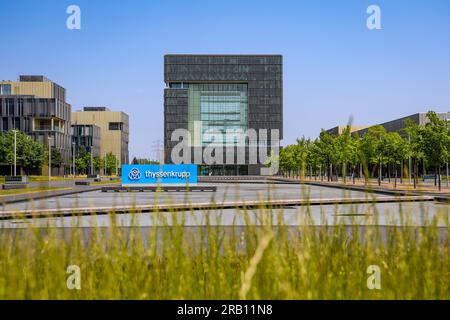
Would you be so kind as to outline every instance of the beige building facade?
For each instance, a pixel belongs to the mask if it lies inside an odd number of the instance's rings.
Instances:
[[[48,150],[50,146],[55,150],[61,154],[61,162],[56,163],[52,163],[52,175],[62,175],[70,173],[71,159],[71,134],[70,130],[71,116],[71,106],[66,101],[66,89],[42,75],[21,75],[18,81],[0,81],[0,132],[6,132],[12,130],[20,130],[37,141],[44,145],[45,149]],[[37,174],[48,175],[48,166],[45,165],[39,170],[34,170],[29,174]]]
[[[72,113],[72,125],[94,125],[100,128],[100,154],[103,158],[106,154],[111,153],[116,156],[119,161],[119,168],[124,164],[129,163],[129,117],[126,113],[119,111],[112,111],[105,107],[84,107],[82,111],[77,111]]]

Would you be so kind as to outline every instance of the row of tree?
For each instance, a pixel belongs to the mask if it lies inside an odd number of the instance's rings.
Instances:
[[[106,167],[106,175],[112,175],[118,173],[118,166],[119,166],[117,157],[111,153],[106,154],[104,158],[96,156],[92,156],[85,148],[81,147],[75,160],[75,168],[77,174],[85,174],[89,173],[92,174],[95,172],[103,172]]]
[[[425,126],[420,126],[409,120],[406,124],[406,128],[399,132],[387,132],[383,126],[375,126],[368,129],[367,133],[361,136],[351,134],[349,126],[342,133],[336,136],[330,134],[323,130],[318,138],[314,140],[305,138],[297,139],[297,144],[285,146],[280,152],[279,159],[280,170],[283,175],[304,177],[308,175],[319,179],[337,180],[340,176],[346,183],[347,179],[364,178],[366,182],[371,178],[377,177],[379,185],[384,175],[390,181],[393,177],[396,185],[399,177],[402,183],[405,176],[412,176],[415,185],[417,184],[419,175],[419,166],[423,168],[420,173],[425,174],[427,170],[433,171],[435,175],[435,184],[441,188],[441,170],[445,164],[447,177],[448,175],[448,163],[450,159],[450,127],[446,121],[439,118],[435,112],[431,111],[427,113],[429,121]]]
[[[159,164],[159,161],[144,158],[140,158],[134,157],[131,164],[138,165],[155,164]]]
[[[16,144],[16,165],[24,170],[25,174],[38,170],[43,166],[48,164],[48,150],[45,149],[43,144],[36,141],[21,131],[16,131],[16,135],[13,130],[0,133],[0,164],[11,166],[14,166],[14,144]],[[61,154],[58,149],[52,148],[51,157],[51,164],[53,168],[60,168],[63,162]]]
[[[26,175],[38,172],[44,166],[48,166],[48,149],[41,143],[33,139],[21,131],[16,131],[16,166],[22,169]],[[106,165],[106,174],[112,175],[116,173],[118,165],[117,157],[113,153],[106,154],[106,158],[94,157],[84,148],[80,148],[79,154],[75,159],[75,165],[76,173],[81,174],[91,173],[91,160],[95,172],[102,172]],[[0,132],[0,165],[14,166],[14,131]],[[56,148],[52,148],[51,153],[51,164],[52,168],[60,168],[63,164],[63,159],[60,151]]]

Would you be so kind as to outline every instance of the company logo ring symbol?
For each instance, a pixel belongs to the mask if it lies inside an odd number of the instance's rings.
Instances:
[[[141,174],[139,170],[140,169],[134,168],[133,168],[128,175],[129,179],[132,180],[139,180],[141,178]]]

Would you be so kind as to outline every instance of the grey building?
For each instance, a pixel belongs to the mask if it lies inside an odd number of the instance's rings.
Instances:
[[[71,106],[66,101],[66,92],[64,88],[51,81],[43,76],[20,76],[20,80],[15,82],[9,81],[0,81],[0,131],[8,131],[14,129],[22,131],[48,148],[50,143],[52,147],[59,151],[62,156],[62,165],[57,168],[52,168],[52,175],[62,175],[70,172],[71,158],[71,134],[70,130],[71,110]],[[45,165],[37,174],[48,174],[48,169]]]
[[[72,113],[72,125],[79,125],[94,126],[100,128],[100,147],[99,151],[102,158],[103,158],[110,153],[118,159],[118,172],[123,164],[127,164],[129,160],[129,117],[126,113],[119,111],[112,111],[103,106],[92,106],[88,107],[84,107],[83,110],[77,111]],[[94,137],[96,136],[94,132]]]
[[[429,122],[429,120],[426,113],[417,113],[412,115],[393,120],[379,124],[386,129],[387,132],[400,132],[406,128],[408,121],[423,126]],[[450,112],[445,112],[443,113],[437,113],[437,115],[440,119],[448,121],[450,120]],[[361,136],[368,132],[369,127],[363,129],[352,132],[353,134],[357,134]]]
[[[101,135],[100,127],[93,125],[72,125],[72,144],[74,148],[73,152],[76,158],[79,155],[81,148],[88,152],[92,154],[93,157],[101,157],[100,149]]]
[[[245,132],[252,129],[259,133],[267,129],[267,137],[272,137],[272,131],[278,131],[280,141],[283,135],[283,63],[281,55],[165,55],[164,60],[164,79],[166,86],[164,93],[164,137],[165,163],[171,163],[172,150],[179,142],[172,141],[172,133],[178,129],[185,129],[192,133],[196,133],[196,126],[200,126],[200,137],[191,137],[190,145],[193,151],[197,148],[203,149],[215,142],[214,135],[210,134],[211,130],[224,133],[228,130],[241,130]],[[235,147],[234,161],[225,161],[226,155],[223,153],[224,162],[206,165],[204,161],[195,158],[192,151],[191,163],[200,164],[200,175],[259,175],[262,165],[249,161],[249,141],[242,143],[227,140],[228,136],[220,143],[225,154],[225,147]],[[245,152],[245,161],[238,161],[237,156],[239,152]],[[263,143],[258,137],[256,148],[260,148]],[[271,147],[264,143],[268,153]]]

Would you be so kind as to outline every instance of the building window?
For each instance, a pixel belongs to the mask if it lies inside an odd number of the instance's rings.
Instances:
[[[195,121],[201,121],[202,126],[201,141],[194,141],[194,145],[200,145],[205,146],[209,145],[232,146],[244,146],[245,142],[240,139],[240,133],[245,133],[248,128],[248,93],[247,84],[231,83],[224,84],[210,83],[203,83],[201,84],[192,84],[189,88],[188,112],[189,114],[189,131],[194,132],[193,125]],[[221,136],[225,138],[218,141],[215,140]],[[227,132],[231,135],[223,136]]]
[[[0,94],[3,95],[11,95],[11,85],[9,84],[3,84],[1,85],[0,86]]]
[[[169,88],[174,89],[185,89],[189,88],[189,83],[183,83],[175,82],[171,82],[173,83],[169,83]]]
[[[2,129],[3,131],[7,131],[9,130],[8,119],[9,118],[5,117],[2,120],[3,124],[2,122]]]
[[[109,130],[116,131],[122,130],[123,128],[123,123],[121,122],[110,122],[109,125]]]
[[[34,119],[34,131],[51,131],[52,129],[51,119]]]

